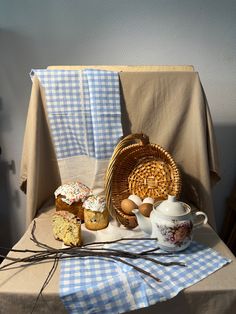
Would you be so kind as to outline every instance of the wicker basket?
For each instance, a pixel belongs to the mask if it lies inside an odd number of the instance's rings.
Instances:
[[[137,226],[137,221],[135,215],[128,215],[123,212],[120,206],[122,200],[128,198],[130,194],[138,195],[140,198],[151,197],[156,201],[162,200],[167,198],[168,194],[179,196],[181,188],[181,182],[180,173],[174,160],[168,152],[158,145],[149,143],[149,138],[143,134],[130,134],[119,142],[114,151],[107,169],[105,180],[105,189],[106,201],[110,214],[114,217],[123,225],[129,228],[133,228]],[[130,144],[135,140],[139,140],[139,143]]]

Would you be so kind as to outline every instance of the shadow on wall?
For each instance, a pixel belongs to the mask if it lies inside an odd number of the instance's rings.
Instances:
[[[1,185],[0,194],[0,200],[1,204],[0,211],[1,220],[0,237],[0,246],[8,247],[8,248],[12,246],[12,242],[13,240],[12,235],[15,230],[15,228],[12,223],[13,222],[12,215],[14,206],[19,207],[20,205],[19,191],[11,189],[10,180],[10,173],[11,171],[14,175],[16,170],[15,167],[15,163],[13,160],[9,163],[6,161],[0,159],[0,187]]]
[[[25,221],[24,217],[25,213],[24,200],[25,197],[19,188],[19,175],[20,163],[24,132],[30,94],[31,84],[29,73],[32,67],[42,66],[42,56],[46,57],[37,47],[37,40],[24,34],[6,29],[0,29],[0,40],[1,44],[0,55],[0,97],[0,144],[2,151],[0,158],[0,246],[11,247],[18,240],[25,230]]]
[[[0,40],[1,44],[0,55],[0,97],[0,144],[2,151],[0,158],[0,246],[6,247],[10,248],[17,241],[24,231],[25,226],[21,226],[19,216],[23,222],[24,208],[21,200],[22,196],[18,186],[19,178],[19,162],[20,158],[19,153],[22,149],[24,126],[26,117],[28,98],[26,102],[26,95],[30,89],[30,80],[28,76],[29,68],[28,64],[32,61],[31,52],[29,48],[29,41],[16,33],[11,31],[0,29]],[[0,250],[0,253],[7,254],[6,250]]]
[[[213,192],[213,200],[216,213],[217,230],[221,231],[225,215],[226,207],[226,199],[229,197],[234,185],[236,178],[236,125],[215,125],[215,133],[218,147],[220,167],[220,173],[221,179],[218,184],[214,187]]]
[[[11,129],[11,126],[9,117],[2,114],[3,108],[3,103],[0,97],[0,145],[1,149],[0,160],[0,218],[0,247],[10,248],[12,245],[14,240],[14,233],[17,228],[14,224],[14,220],[12,216],[14,211],[14,207],[20,208],[20,198],[18,190],[11,187],[10,178],[10,174],[16,175],[16,167],[15,162],[13,159],[9,162],[3,159],[4,152],[3,143],[3,139],[1,135],[7,130]],[[6,255],[7,249],[0,248],[0,254]]]

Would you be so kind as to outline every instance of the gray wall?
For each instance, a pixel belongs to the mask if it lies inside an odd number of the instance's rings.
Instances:
[[[0,0],[0,144],[2,151],[0,158],[0,240],[2,245],[10,245],[16,241],[24,230],[25,197],[18,187],[20,162],[24,130],[31,85],[29,74],[31,68],[40,68],[55,64],[128,64],[132,65],[137,64],[193,64],[200,75],[209,103],[216,132],[222,169],[222,180],[214,190],[214,198],[218,230],[221,228],[225,209],[225,199],[229,194],[236,176],[236,70],[236,0],[198,0],[194,1],[186,0],[126,0],[66,0]]]

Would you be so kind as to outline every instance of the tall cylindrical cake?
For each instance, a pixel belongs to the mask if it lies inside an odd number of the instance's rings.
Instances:
[[[84,212],[83,203],[88,196],[91,195],[91,190],[85,185],[80,182],[71,182],[73,183],[64,184],[59,187],[58,188],[54,193],[55,197],[55,203],[57,212],[58,211],[63,210],[68,211],[72,213],[81,219],[81,221],[84,221]]]
[[[109,222],[109,216],[108,211],[106,207],[105,198],[101,196],[95,195],[93,195],[88,197],[85,201],[83,205],[84,209],[84,220],[86,228],[90,230],[98,230],[106,228]]]

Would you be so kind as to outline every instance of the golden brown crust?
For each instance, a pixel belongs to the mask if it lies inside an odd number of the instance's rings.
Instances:
[[[100,230],[106,228],[109,222],[109,214],[107,209],[106,209],[102,212],[98,212],[87,209],[84,209],[84,215],[85,227],[90,230]]]
[[[56,211],[59,211],[64,210],[69,212],[73,214],[79,218],[80,218],[81,221],[84,221],[84,208],[81,206],[83,205],[82,201],[75,202],[70,205],[63,201],[62,198],[63,197],[62,195],[58,195],[58,196],[55,200]]]

